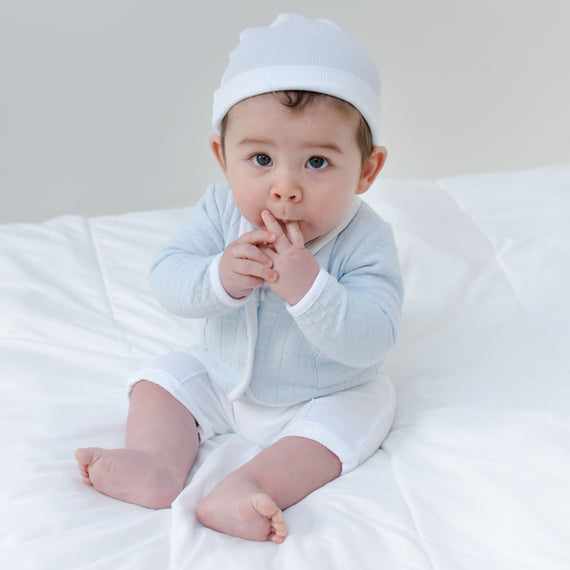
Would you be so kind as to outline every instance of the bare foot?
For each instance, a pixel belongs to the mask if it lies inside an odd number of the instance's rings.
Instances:
[[[169,466],[160,457],[144,451],[124,449],[106,449],[91,447],[78,449],[75,454],[80,472],[84,482],[89,485],[93,485],[96,490],[111,497],[153,509],[169,508],[174,500],[183,489],[185,481],[175,475]]]
[[[282,511],[271,497],[258,489],[255,485],[245,483],[233,488],[224,481],[206,497],[199,502],[197,509],[197,516],[201,523],[214,530],[249,540],[264,541],[268,540],[277,543],[282,543],[287,535],[287,528]]]

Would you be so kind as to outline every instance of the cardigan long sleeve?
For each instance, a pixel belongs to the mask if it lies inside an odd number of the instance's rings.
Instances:
[[[182,317],[201,318],[227,313],[242,305],[243,301],[231,302],[229,295],[224,295],[220,290],[221,284],[212,279],[212,265],[217,266],[222,252],[231,240],[227,242],[227,236],[238,232],[241,218],[237,209],[228,208],[222,192],[216,192],[216,186],[212,185],[204,198],[198,203],[188,224],[181,227],[156,257],[150,271],[152,285],[158,299],[167,310]]]
[[[228,185],[213,185],[196,208],[192,218],[159,253],[151,270],[152,284],[161,303],[169,310],[181,316],[205,319],[200,357],[214,380],[229,393],[239,385],[249,390],[251,397],[269,404],[289,404],[350,387],[371,379],[378,373],[396,339],[402,303],[402,287],[396,250],[390,226],[380,219],[372,209],[358,200],[354,212],[331,236],[308,245],[319,263],[321,270],[311,290],[297,305],[291,306],[278,299],[267,286],[257,290],[247,299],[234,300],[223,291],[217,270],[219,258],[225,247],[244,231],[244,220],[236,209]],[[251,329],[251,317],[256,319],[255,334]],[[244,379],[246,369],[251,376]]]

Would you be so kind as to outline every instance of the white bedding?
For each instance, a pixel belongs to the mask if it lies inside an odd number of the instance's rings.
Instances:
[[[171,510],[154,511],[110,499],[82,484],[72,455],[76,447],[88,444],[112,447],[122,445],[126,408],[124,382],[129,373],[152,355],[197,340],[199,324],[167,315],[151,296],[146,274],[154,252],[189,215],[188,209],[88,218],[67,216],[36,225],[18,224],[0,226],[0,559],[3,569],[231,569],[488,570],[561,570],[570,568],[570,211],[570,164],[514,173],[475,175],[436,180],[382,180],[365,197],[395,228],[406,289],[406,302],[399,343],[387,366],[399,394],[395,426],[381,450],[357,470],[337,480],[286,511],[290,534],[283,545],[247,542],[200,527],[193,514],[197,500],[225,474],[251,457],[259,449],[233,434],[205,444],[187,486]]]

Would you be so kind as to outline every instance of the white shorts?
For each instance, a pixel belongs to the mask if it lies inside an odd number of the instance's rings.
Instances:
[[[256,403],[245,395],[233,402],[229,400],[226,394],[211,381],[204,367],[190,349],[167,353],[153,360],[129,379],[128,384],[129,394],[136,382],[143,379],[160,385],[185,406],[196,419],[201,443],[219,434],[234,433],[265,448],[283,437],[292,436],[304,437],[320,443],[336,455],[342,463],[342,472],[346,473],[364,462],[379,448],[389,432],[394,418],[395,408],[395,391],[389,378],[385,373],[362,385],[326,396],[317,398],[291,406],[270,406]]]

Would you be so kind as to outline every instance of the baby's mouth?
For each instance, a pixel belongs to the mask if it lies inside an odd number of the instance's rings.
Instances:
[[[283,227],[284,227],[289,223],[300,223],[300,220],[287,218],[279,218],[275,217],[276,221]]]
[[[281,227],[282,231],[286,233],[287,229],[287,223],[291,220],[279,218],[275,216],[273,216],[275,220],[279,225]]]
[[[287,228],[288,224],[293,223],[301,224],[301,220],[297,219],[294,219],[286,216],[284,217],[278,216],[269,210],[268,211],[274,219],[279,225],[284,233],[287,233]]]
[[[290,221],[276,218],[276,220],[279,224],[284,232],[286,232],[287,224]]]

